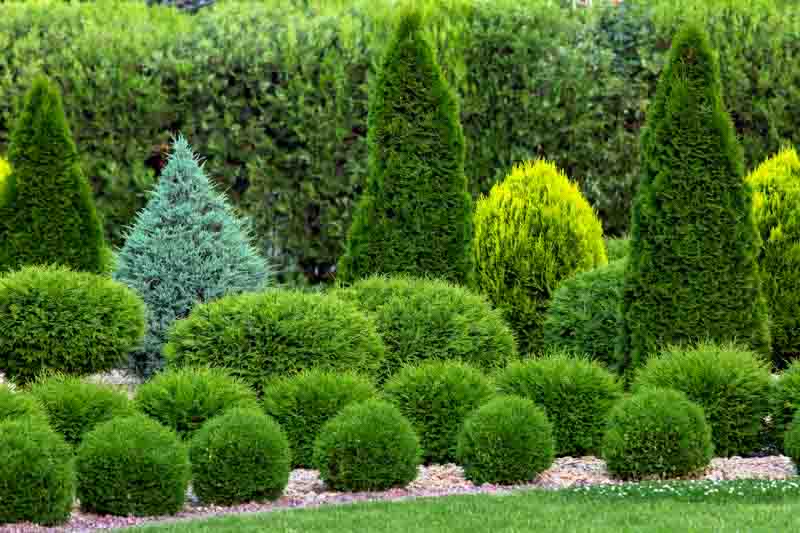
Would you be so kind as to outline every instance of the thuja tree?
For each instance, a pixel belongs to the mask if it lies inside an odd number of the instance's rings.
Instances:
[[[709,339],[719,341],[736,340],[759,352],[768,353],[770,342],[765,301],[762,295],[756,259],[761,245],[753,217],[751,190],[744,180],[743,157],[732,122],[723,105],[717,60],[704,30],[695,24],[688,24],[675,38],[641,137],[642,176],[633,211],[630,250],[623,292],[623,315],[620,354],[622,367],[636,367],[649,355],[664,346]]]
[[[269,267],[251,245],[249,235],[242,222],[235,216],[224,195],[217,191],[207,177],[185,138],[178,137],[154,193],[146,206],[139,214],[118,257],[114,277],[139,292],[148,307],[148,328],[143,348],[131,354],[131,367],[141,375],[148,376],[163,366],[161,351],[168,329],[175,320],[186,317],[194,305],[229,294],[262,289],[271,279]]]
[[[95,208],[93,194],[88,181],[81,171],[77,149],[67,123],[58,89],[47,78],[41,77],[35,80],[29,90],[11,135],[8,154],[11,170],[5,181],[0,216],[0,272],[14,270],[24,265],[39,264],[59,264],[75,270],[99,273],[106,270],[110,256],[104,244],[102,227]]]
[[[408,273],[414,275],[431,275],[462,283],[470,273],[468,248],[471,237],[471,200],[464,171],[465,143],[459,119],[458,103],[435,60],[432,48],[422,32],[420,14],[407,10],[401,16],[398,27],[383,58],[371,96],[368,120],[368,140],[370,155],[370,170],[366,190],[357,207],[344,254],[339,263],[337,276],[341,281],[349,282],[374,274]]]

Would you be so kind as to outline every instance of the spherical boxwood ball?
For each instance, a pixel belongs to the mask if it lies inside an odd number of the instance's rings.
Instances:
[[[796,466],[800,467],[800,415],[794,417],[793,421],[787,428],[783,437],[783,445],[785,454],[792,459]]]
[[[462,465],[467,478],[475,483],[510,484],[530,481],[552,464],[554,457],[554,443],[551,425],[544,411],[529,399],[513,396],[497,396],[467,416],[458,437],[456,455],[458,464]]]
[[[449,463],[455,461],[456,439],[466,416],[490,398],[495,391],[491,382],[481,371],[464,363],[456,361],[435,361],[402,368],[384,387],[384,393],[387,399],[399,407],[400,411],[412,422],[420,439],[423,452],[423,458],[426,463]]]
[[[578,456],[595,453],[599,450],[608,414],[615,402],[621,397],[623,389],[617,377],[598,363],[587,358],[556,352],[551,352],[539,358],[512,363],[497,374],[495,379],[497,388],[500,393],[520,396],[530,399],[544,410],[552,424],[557,456]]]
[[[172,514],[182,509],[191,472],[187,449],[173,432],[141,414],[132,417],[116,418],[101,424],[85,435],[77,453],[78,497],[83,511],[100,514],[145,516]]]
[[[791,424],[796,414],[800,408],[800,360],[794,360],[786,370],[781,373],[773,385],[772,390],[772,416],[774,431],[779,443],[783,441],[783,436],[787,429]]]
[[[190,443],[190,459],[192,466],[192,479],[193,491],[203,502],[225,505],[254,501],[272,500],[279,497],[287,485],[291,468],[290,451],[287,438],[278,423],[258,410],[236,408],[209,421],[195,434]]]
[[[29,417],[38,419],[46,425],[48,422],[47,414],[40,402],[34,397],[27,393],[13,390],[5,384],[0,384],[0,422]]]
[[[322,426],[345,406],[353,402],[365,401],[376,396],[376,390],[371,380],[367,377],[348,372],[341,373],[318,369],[311,369],[302,372],[298,375],[274,380],[265,385],[262,403],[264,411],[278,422],[286,433],[292,450],[292,463],[295,468],[312,468],[314,443]]]
[[[240,379],[232,377],[227,370],[219,368],[194,367],[170,369],[157,374],[137,390],[135,404],[140,411],[174,431],[182,438],[188,438],[208,420],[228,409],[239,407],[259,408],[255,391]]]
[[[64,441],[63,437],[52,430],[40,420],[29,417],[15,420],[0,421],[0,524],[28,521],[44,525],[52,525],[64,522],[69,518],[72,506],[75,483],[74,461],[71,447]]]
[[[351,491],[364,491],[383,490],[398,486],[403,486],[415,479],[421,456],[419,440],[411,424],[402,414],[396,406],[382,400],[372,399],[367,401],[350,404],[323,426],[316,441],[313,462],[327,486],[334,490]]]
[[[602,446],[602,455],[610,472],[621,479],[638,479],[646,477],[670,478],[690,474],[708,465],[713,453],[710,427],[707,423],[701,407],[687,399],[685,394],[671,389],[649,388],[621,400],[615,405],[610,414]]]
[[[0,278],[0,369],[11,379],[19,383],[29,382],[42,372],[48,370],[63,371],[70,374],[89,374],[109,370],[126,361],[129,351],[140,343],[144,335],[145,307],[140,297],[127,287],[106,277],[84,272],[74,272],[64,267],[27,267]]]

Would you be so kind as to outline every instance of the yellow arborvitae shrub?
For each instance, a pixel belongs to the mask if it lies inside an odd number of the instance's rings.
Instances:
[[[11,167],[7,160],[3,157],[0,157],[0,205],[4,204],[6,199],[8,183],[8,178],[11,172]]]

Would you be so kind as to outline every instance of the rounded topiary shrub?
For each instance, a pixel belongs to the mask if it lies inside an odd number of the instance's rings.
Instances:
[[[514,395],[530,399],[543,408],[553,427],[556,456],[578,456],[595,453],[599,450],[607,416],[611,408],[622,395],[623,388],[616,376],[597,363],[583,357],[554,352],[538,358],[513,363],[498,373],[495,380],[498,391],[503,394]]]
[[[578,273],[607,263],[601,223],[576,184],[569,181],[566,175],[549,162],[535,161],[516,166],[505,180],[493,186],[489,195],[478,200],[475,216],[475,234],[473,249],[477,286],[495,306],[501,309],[515,332],[522,353],[542,348],[542,327],[546,310],[553,293],[562,281]]]
[[[789,367],[780,374],[777,380],[773,383],[772,392],[772,410],[771,414],[775,435],[781,443],[785,432],[792,422],[797,413],[800,408],[800,360],[796,360],[791,363]]]
[[[0,384],[0,422],[15,420],[23,418],[34,418],[46,424],[49,423],[46,412],[40,402],[34,397],[24,392],[12,390],[10,387],[4,384]]]
[[[72,450],[60,435],[51,430],[43,421],[30,418],[0,421],[0,524],[28,521],[44,525],[52,525],[64,522],[69,518],[75,489],[75,474]]]
[[[323,426],[315,444],[313,462],[327,486],[333,490],[352,491],[367,491],[384,490],[398,486],[403,486],[415,479],[421,458],[419,440],[411,424],[394,405],[379,399],[373,399],[350,404]]]
[[[282,494],[288,482],[291,467],[289,443],[278,422],[256,410],[235,408],[209,421],[194,435],[190,443],[190,460],[192,467],[192,485],[194,493],[205,503],[228,505],[253,501],[274,500]]]
[[[153,420],[141,415],[130,417],[116,418],[100,425],[86,435],[77,451],[77,495],[83,511],[101,514],[146,516],[172,514],[180,510],[184,502],[191,472],[187,449],[173,432]]]
[[[602,455],[610,472],[621,479],[639,479],[647,477],[669,478],[683,476],[697,471],[708,465],[712,456],[711,429],[705,418],[702,407],[692,402],[681,392],[670,389],[648,388],[623,399],[615,405],[610,414],[602,446]]]
[[[315,367],[338,371],[347,370],[369,374],[377,371],[384,357],[384,346],[372,320],[353,304],[328,295],[295,291],[271,290],[266,292],[227,296],[195,307],[188,318],[176,322],[169,335],[169,342],[165,347],[165,355],[170,366],[185,366],[206,365],[225,368],[260,391],[263,383],[271,378],[295,374],[302,370]]]
[[[126,393],[116,389],[112,386],[86,382],[77,377],[61,375],[53,375],[37,379],[30,387],[31,394],[38,399],[47,411],[51,427],[63,435],[67,442],[72,445],[79,444],[84,434],[99,424],[116,417],[134,415],[134,409]]]
[[[637,373],[632,386],[634,390],[644,387],[668,387],[685,393],[688,398],[703,407],[708,422],[711,427],[715,451],[721,457],[750,454],[759,447],[764,418],[770,413],[771,378],[768,364],[752,352],[730,345],[721,346],[708,343],[702,343],[693,348],[673,348],[663,351],[659,356],[650,358],[645,366]]]
[[[606,248],[609,262],[611,262],[626,258],[629,252],[629,239],[626,237],[621,237],[617,238],[608,238],[606,241]]]
[[[348,404],[367,400],[376,396],[376,390],[370,378],[349,372],[336,372],[318,369],[309,369],[297,375],[270,381],[264,387],[262,403],[264,411],[278,422],[288,437],[292,451],[292,466],[300,468],[311,468],[315,441],[322,426]]]
[[[182,438],[188,438],[208,420],[228,409],[236,407],[244,407],[259,408],[255,391],[242,381],[229,375],[227,370],[219,368],[194,367],[167,370],[157,374],[137,390],[135,401],[137,409],[175,432]]]
[[[459,431],[467,415],[484,403],[493,395],[494,389],[490,380],[478,370],[464,363],[455,361],[434,361],[415,366],[404,367],[384,385],[384,394],[388,400],[398,406],[403,414],[411,421],[420,439],[423,452],[423,460],[427,463],[449,464],[455,460],[456,442]]]
[[[499,311],[493,309],[484,298],[468,290],[445,281],[407,277],[385,277],[375,276],[356,283],[350,288],[337,291],[338,297],[355,301],[367,312],[374,316],[377,328],[386,346],[386,357],[379,373],[381,380],[388,378],[404,365],[429,360],[461,360],[482,369],[490,370],[503,365],[517,354],[513,334]]]
[[[468,416],[458,437],[456,455],[458,463],[463,466],[466,478],[476,483],[510,484],[530,481],[552,464],[554,457],[554,443],[551,424],[543,410],[528,399],[512,396],[499,396],[489,401]]]
[[[783,438],[783,446],[785,455],[792,459],[796,466],[800,466],[800,416],[795,416],[792,422],[788,425]]]
[[[12,380],[22,383],[30,381],[42,371],[51,370],[75,374],[90,374],[109,370],[126,361],[128,352],[140,342],[144,333],[144,303],[134,292],[123,285],[103,276],[82,272],[74,272],[62,267],[33,267],[24,268],[0,278],[0,369]]]

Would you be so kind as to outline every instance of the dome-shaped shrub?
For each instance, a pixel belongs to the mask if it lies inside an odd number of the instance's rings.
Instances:
[[[74,374],[90,374],[111,369],[125,361],[129,351],[140,343],[144,332],[144,303],[135,293],[123,285],[102,276],[83,272],[74,272],[62,267],[26,267],[0,278],[0,368],[10,379],[23,383],[31,380],[42,371],[51,370]]]
[[[602,455],[610,472],[621,479],[638,479],[646,477],[670,478],[683,476],[697,471],[708,465],[712,456],[711,429],[700,406],[688,400],[682,392],[670,389],[649,388],[641,391],[618,402],[611,411],[602,445]]]
[[[782,441],[784,452],[795,463],[796,467],[800,467],[800,416],[795,416],[792,421],[787,427]]]
[[[116,389],[113,386],[86,382],[77,377],[61,375],[53,375],[38,379],[31,386],[30,391],[33,396],[38,399],[47,411],[51,427],[64,436],[65,440],[72,445],[79,444],[84,434],[93,429],[96,425],[116,417],[133,415],[135,411],[126,393]]]
[[[484,370],[490,370],[503,365],[516,354],[514,336],[499,311],[493,309],[483,297],[468,290],[445,281],[407,277],[385,277],[375,276],[356,283],[350,288],[336,291],[338,297],[355,301],[367,312],[374,316],[377,328],[386,346],[386,358],[379,374],[381,380],[388,378],[404,365],[429,360],[461,360]]]
[[[583,357],[551,352],[543,357],[513,363],[498,373],[495,380],[499,393],[527,398],[543,408],[552,426],[555,443],[556,456],[577,456],[595,453],[599,450],[607,416],[613,405],[622,396],[622,386],[615,376],[599,364]]]
[[[643,387],[662,387],[671,388],[685,393],[688,399],[703,407],[706,418],[712,430],[715,452],[722,457],[748,454],[759,446],[763,420],[770,412],[771,379],[768,367],[757,354],[731,345],[720,346],[704,342],[693,348],[674,348],[665,350],[660,356],[650,358],[645,366],[637,373],[633,386],[634,390]]]
[[[240,380],[229,375],[227,370],[219,368],[187,367],[188,368],[171,369],[158,373],[149,381],[139,387],[136,394],[135,403],[138,410],[174,431],[182,438],[188,438],[207,421],[227,410],[236,407],[259,408],[254,390]]]
[[[788,368],[781,373],[773,385],[772,392],[772,417],[776,435],[780,443],[784,433],[792,422],[797,413],[800,408],[800,359],[792,362]]]
[[[292,466],[300,468],[311,468],[315,441],[322,426],[350,403],[364,401],[376,396],[376,389],[369,378],[349,372],[337,372],[319,369],[310,369],[293,376],[273,380],[265,384],[262,404],[264,411],[278,422],[288,437],[292,451]]]
[[[276,421],[257,410],[236,408],[209,421],[190,440],[190,460],[192,467],[192,490],[203,502],[224,505],[231,505],[253,501],[274,500],[282,494],[288,482],[291,466],[289,443],[286,436]]]
[[[316,367],[332,370],[348,370],[370,374],[378,369],[384,357],[384,347],[372,321],[353,304],[328,295],[295,291],[271,290],[267,292],[229,296],[195,307],[188,318],[177,322],[170,332],[165,354],[171,366],[209,365],[227,368],[233,375],[241,378],[260,391],[265,380],[295,374],[304,369]]]
[[[425,462],[442,464],[454,462],[457,437],[466,416],[490,398],[495,393],[491,381],[477,369],[457,361],[434,361],[415,366],[404,367],[384,385],[384,394],[388,400],[398,406],[401,412],[410,420],[419,436]]]
[[[187,450],[174,433],[153,420],[141,415],[113,419],[98,426],[86,435],[77,451],[77,495],[83,511],[100,514],[146,516],[172,514],[182,509],[191,473]]]
[[[576,184],[571,182],[554,164],[542,160],[516,166],[504,181],[494,185],[489,195],[480,199],[476,207],[473,249],[477,286],[505,315],[515,332],[522,353],[541,348],[544,314],[553,292],[561,282],[577,273],[605,264],[607,259],[600,221]]]
[[[411,424],[394,405],[378,399],[350,404],[323,426],[316,441],[313,459],[315,467],[320,470],[320,476],[327,486],[334,490],[351,491],[365,491],[384,490],[398,486],[403,486],[415,479],[421,456],[419,440]]]
[[[49,423],[45,409],[37,399],[29,394],[21,391],[15,391],[5,384],[0,384],[0,422],[19,419],[28,417],[37,419],[46,425]]]
[[[476,483],[511,484],[530,481],[552,464],[554,456],[554,444],[551,426],[543,410],[528,399],[512,396],[499,396],[489,401],[468,416],[458,437],[456,455],[458,463],[463,466],[466,478]]]
[[[606,241],[606,248],[609,262],[611,262],[626,258],[629,252],[629,239],[626,237],[621,237],[617,238],[608,238]]]
[[[56,433],[40,420],[25,419],[0,421],[0,524],[28,521],[44,525],[52,525],[64,522],[69,518],[75,489],[75,478],[74,461],[71,447]]]
[[[622,291],[624,283],[625,260],[617,260],[601,267],[579,274],[563,282],[555,292],[546,314],[543,328],[544,341],[546,346],[579,354],[585,354],[611,367],[617,365],[615,360],[621,316]]]

